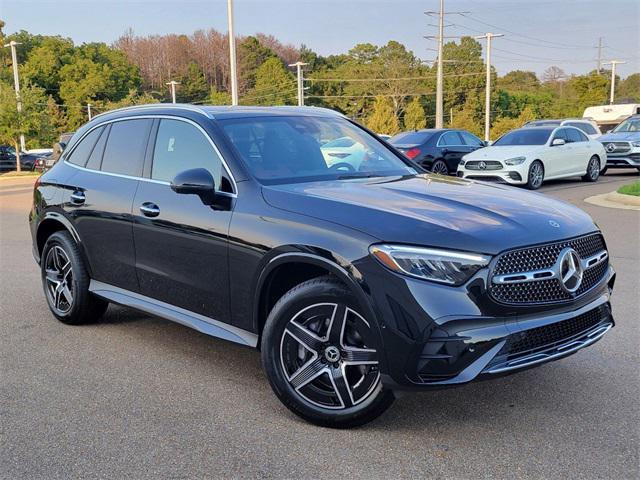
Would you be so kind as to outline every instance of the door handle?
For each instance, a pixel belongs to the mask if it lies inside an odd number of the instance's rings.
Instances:
[[[70,196],[71,202],[76,205],[80,205],[84,204],[86,198],[84,192],[83,192],[79,190],[75,190]]]
[[[150,202],[144,202],[139,208],[139,209],[144,216],[149,217],[156,217],[159,215],[160,211],[159,207],[155,204]]]

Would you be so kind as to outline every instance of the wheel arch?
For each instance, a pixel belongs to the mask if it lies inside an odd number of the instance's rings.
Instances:
[[[253,322],[254,330],[260,337],[270,310],[280,297],[296,285],[310,279],[326,275],[330,275],[341,281],[356,297],[367,318],[374,318],[374,311],[362,288],[349,272],[349,266],[345,267],[334,262],[320,255],[303,252],[286,252],[278,255],[271,259],[261,273],[256,284],[253,313]]]
[[[66,231],[70,233],[72,237],[79,247],[84,261],[87,268],[90,272],[90,266],[87,260],[79,234],[69,219],[57,212],[47,212],[39,223],[36,232],[36,242],[38,257],[41,258],[45,243],[51,235],[59,231]]]

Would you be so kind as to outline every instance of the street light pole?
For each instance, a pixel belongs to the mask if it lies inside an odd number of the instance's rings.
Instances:
[[[17,109],[18,113],[22,113],[22,104],[20,96],[20,91],[19,78],[17,57],[16,48],[20,43],[15,41],[11,41],[11,42],[3,46],[8,47],[11,49],[12,64],[14,79],[14,85],[16,96],[17,105]],[[22,151],[26,150],[24,134],[20,133],[20,147]]]
[[[87,108],[88,118],[90,122],[92,119],[91,104],[89,103],[87,103]]]
[[[615,96],[615,77],[616,65],[619,64],[625,64],[626,62],[627,61],[612,60],[608,62],[603,63],[606,65],[611,65],[611,79],[610,100],[610,104],[614,104]]]
[[[304,91],[303,74],[302,67],[309,64],[299,61],[288,66],[290,67],[296,67],[297,71],[297,86],[298,106],[304,106]]]
[[[487,39],[486,56],[486,81],[485,104],[485,141],[490,141],[490,121],[491,117],[490,112],[491,102],[491,38],[505,36],[503,34],[486,33],[485,35],[474,37],[477,39]]]
[[[232,105],[238,105],[238,88],[236,58],[236,48],[234,30],[233,4],[233,0],[228,0],[228,29],[229,41],[230,63],[230,72],[231,94]]]
[[[443,36],[444,32],[444,0],[440,0],[439,19],[438,29],[437,64],[436,95],[436,109],[435,128],[443,128],[443,46],[444,40]]]
[[[175,87],[181,83],[173,80],[170,81],[165,84],[170,85],[172,98],[172,103],[175,104],[176,102],[176,91]]]

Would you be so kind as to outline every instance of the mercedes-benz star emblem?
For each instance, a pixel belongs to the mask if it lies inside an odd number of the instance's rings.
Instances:
[[[560,227],[560,224],[556,221],[552,220],[548,220],[550,221],[548,222],[551,227],[558,228]]]
[[[486,169],[487,166],[486,162],[482,161],[480,163],[479,161],[478,168],[482,170]]]
[[[583,275],[583,270],[580,258],[577,252],[571,248],[566,248],[560,253],[559,262],[559,278],[564,289],[569,293],[573,293],[577,291],[582,283]]]
[[[611,143],[609,143],[606,145],[606,149],[608,152],[612,152],[615,151],[616,147],[615,144]]]
[[[325,357],[328,362],[333,363],[339,360],[340,358],[340,352],[337,347],[333,346],[330,346],[325,349],[324,353]]]

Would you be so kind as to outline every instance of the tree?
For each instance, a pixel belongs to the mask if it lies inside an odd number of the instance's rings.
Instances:
[[[218,91],[215,86],[212,86],[207,101],[209,104],[216,105],[231,105],[231,96],[228,92]]]
[[[371,130],[377,133],[387,134],[392,135],[400,131],[400,127],[398,119],[395,115],[390,101],[384,97],[378,96],[375,100],[372,113],[366,120],[366,126]]]
[[[186,74],[180,78],[180,87],[178,91],[180,101],[188,103],[204,101],[210,91],[203,73],[199,66],[194,62],[190,62]]]
[[[478,113],[479,103],[475,97],[469,97],[461,109],[454,110],[453,116],[453,120],[450,120],[449,124],[450,128],[463,129],[475,134],[479,136],[483,136],[483,128],[482,128]]]
[[[17,111],[16,95],[12,85],[5,82],[0,82],[0,143],[8,144],[14,146],[16,151],[16,170],[20,171],[19,139],[21,134],[25,135],[30,145],[36,145],[32,138],[37,138],[40,132],[49,130],[47,115],[41,115],[47,100],[42,89],[28,85],[23,86],[21,90],[22,113]]]
[[[510,117],[499,117],[493,124],[491,132],[491,136],[495,139],[501,136],[511,130],[522,127],[527,122],[535,119],[536,118],[531,107],[527,106],[518,117],[514,118]]]
[[[523,92],[537,90],[540,86],[540,82],[534,72],[528,71],[516,70],[507,73],[504,76],[497,79],[497,88],[512,91]]]
[[[295,103],[295,80],[293,74],[285,69],[281,61],[277,57],[272,57],[268,59],[257,69],[255,77],[255,87],[249,91],[246,97],[242,98],[243,103],[258,105],[291,105]]]
[[[551,66],[544,71],[543,76],[543,83],[554,83],[566,79],[567,77],[564,71],[559,67],[555,66]]]
[[[616,93],[619,99],[625,101],[636,102],[640,102],[640,73],[635,73],[630,75],[624,80],[620,82],[616,89]]]
[[[404,119],[404,128],[411,130],[417,130],[422,129],[426,127],[426,121],[425,112],[419,97],[415,97],[408,105],[405,110]]]
[[[60,37],[45,37],[39,46],[33,49],[25,63],[21,67],[21,75],[26,82],[39,86],[43,88],[58,101],[60,101],[59,88],[61,80],[60,73],[63,66],[71,62],[74,54],[74,45],[71,40]]]
[[[238,85],[241,93],[245,92],[255,87],[257,72],[261,65],[271,58],[277,57],[272,50],[262,45],[257,38],[253,36],[249,36],[239,43],[238,52]]]

